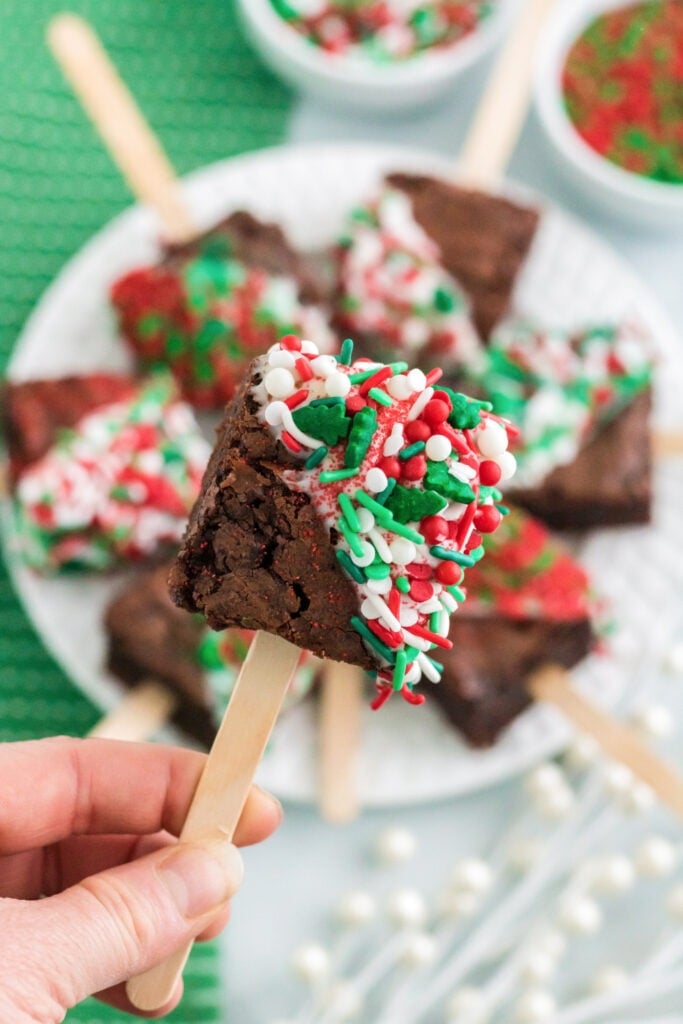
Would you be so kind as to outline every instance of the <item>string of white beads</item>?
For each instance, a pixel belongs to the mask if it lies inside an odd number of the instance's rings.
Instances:
[[[375,846],[376,855],[379,861],[386,865],[392,865],[404,863],[410,860],[415,856],[417,849],[417,841],[414,834],[406,828],[394,826],[383,830],[377,838]]]

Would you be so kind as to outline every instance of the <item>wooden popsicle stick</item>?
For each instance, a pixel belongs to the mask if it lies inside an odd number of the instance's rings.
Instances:
[[[504,174],[525,120],[531,91],[535,50],[541,30],[547,16],[556,0],[523,0],[521,11],[507,37],[477,108],[460,154],[457,169],[458,182],[476,187],[495,189]]]
[[[149,681],[138,685],[123,698],[114,710],[105,715],[87,735],[94,737],[141,742],[147,740],[166,724],[177,705],[177,700],[168,688],[154,681]]]
[[[47,39],[54,56],[136,198],[156,209],[169,240],[182,243],[196,236],[197,229],[181,196],[176,175],[156,136],[151,130],[93,30],[84,20],[73,14],[64,13],[55,17],[48,26]]]
[[[607,756],[625,765],[642,781],[652,788],[661,801],[683,817],[683,779],[670,764],[650,750],[634,731],[598,707],[578,692],[571,684],[571,677],[565,669],[556,665],[546,665],[536,672],[528,679],[527,686],[535,700],[548,702],[559,708],[579,730],[591,736],[596,741]]]
[[[331,823],[339,824],[348,822],[356,817],[359,808],[357,775],[361,722],[361,706],[364,678],[364,672],[356,666],[332,661],[324,662],[322,673],[322,686],[319,713],[319,805],[322,816]]]
[[[239,675],[225,715],[213,745],[179,839],[194,842],[217,839],[232,839],[255,773],[290,683],[297,669],[301,652],[296,646],[276,636],[257,631]],[[191,943],[156,967],[128,982],[127,991],[130,1000],[139,1009],[148,1011],[157,1009],[169,999],[181,974],[191,948]]]
[[[683,430],[655,430],[653,434],[653,449],[654,455],[656,460],[679,457],[683,455]]]

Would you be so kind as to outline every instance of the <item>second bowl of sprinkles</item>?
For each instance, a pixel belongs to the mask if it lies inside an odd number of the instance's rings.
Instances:
[[[265,61],[280,76],[300,90],[337,104],[376,111],[421,106],[445,92],[459,75],[490,50],[502,30],[513,0],[323,0],[238,0],[249,37]]]
[[[683,0],[580,0],[560,10],[550,25],[540,50],[536,79],[536,104],[541,120],[565,167],[602,205],[632,220],[680,228],[683,223]]]

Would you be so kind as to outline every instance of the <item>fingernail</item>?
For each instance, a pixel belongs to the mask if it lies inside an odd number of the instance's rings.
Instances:
[[[278,823],[281,823],[284,817],[284,810],[280,801],[273,794],[259,786],[255,784],[255,788],[275,807],[278,817]]]
[[[200,845],[187,844],[180,846],[163,861],[159,869],[159,875],[171,894],[181,914],[187,918],[199,917],[218,908],[236,892],[242,882],[244,870],[243,861],[236,847],[229,842]]]

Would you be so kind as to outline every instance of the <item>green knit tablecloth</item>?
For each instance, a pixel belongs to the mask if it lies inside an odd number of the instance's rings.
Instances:
[[[131,201],[126,188],[65,84],[43,41],[49,17],[67,8],[62,0],[4,0],[0,19],[0,365],[4,368],[26,317],[60,267],[90,236]],[[231,0],[74,0],[67,6],[91,20],[166,148],[179,173],[237,153],[282,141],[290,102],[287,92],[260,66],[240,35]],[[0,565],[0,740],[24,739],[59,733],[81,735],[95,722],[98,713],[51,660],[16,600],[5,572]],[[186,974],[186,998],[169,1020],[184,1022],[222,1021],[215,948],[198,946]],[[91,1001],[69,1013],[68,1020],[88,1024],[130,1020]]]

